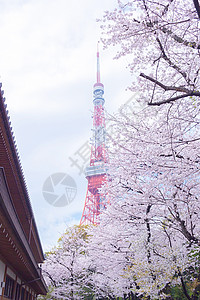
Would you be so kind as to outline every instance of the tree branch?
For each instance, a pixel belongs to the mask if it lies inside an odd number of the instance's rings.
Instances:
[[[200,47],[200,45],[195,42],[190,42],[175,34],[169,29],[165,26],[161,27],[160,30],[164,33],[166,33],[171,36],[174,40],[180,44],[182,44],[186,46],[190,47],[194,49],[199,49]],[[181,22],[178,23],[190,22],[188,21],[190,21],[189,19]],[[171,25],[171,23],[167,24],[170,25]]]
[[[174,64],[166,54],[163,46],[162,45],[162,44],[159,38],[157,36],[156,41],[158,42],[162,55],[163,59],[167,61],[172,68],[173,68],[181,74],[187,82],[188,82],[186,73],[181,70],[176,64]]]
[[[144,78],[149,80],[162,88],[166,91],[172,90],[175,91],[188,93],[192,93],[193,91],[190,90],[183,87],[181,87],[167,86],[163,84],[157,80],[149,76],[144,74],[145,73],[140,73],[140,76]],[[200,96],[200,93],[199,94]]]
[[[200,20],[200,8],[198,0],[193,0],[194,5],[198,15],[198,16]]]
[[[145,23],[145,24],[147,27],[148,28],[153,28],[151,29],[155,32],[159,30],[166,34],[167,34],[178,43],[188,47],[190,47],[194,49],[200,49],[200,45],[193,41],[189,41],[185,40],[181,37],[176,34],[170,29],[167,28],[167,26],[175,25],[178,24],[185,23],[190,21],[190,19],[188,19],[184,20],[175,22],[170,22],[164,25],[160,24],[159,26],[158,21],[150,21]],[[129,26],[125,24],[123,26],[126,33],[129,29]],[[137,23],[140,24],[142,23],[138,20],[134,18],[133,19],[132,21]],[[129,36],[137,35],[135,34],[136,33],[132,34]],[[154,29],[154,25],[157,25],[156,29],[155,27]],[[196,0],[192,0],[194,1]]]
[[[155,106],[159,106],[163,104],[171,103],[172,102],[186,97],[193,96],[199,96],[199,92],[198,94],[194,92],[195,93],[189,93],[187,94],[174,97],[161,101],[157,102],[149,102],[148,105]]]
[[[182,275],[178,267],[178,275],[180,276],[182,288],[185,295],[188,300],[192,300],[191,299],[187,291],[186,286],[183,279]]]
[[[144,74],[145,73],[140,73],[140,76],[154,83],[158,86],[159,86],[166,91],[173,91],[185,93],[186,94],[182,94],[175,97],[170,97],[172,98],[167,99],[157,102],[149,102],[148,105],[157,106],[175,101],[179,99],[191,96],[200,96],[200,92],[198,91],[189,90],[189,89],[182,87],[169,86],[165,85],[157,80],[149,76]]]
[[[175,0],[170,0],[170,3],[167,4],[164,9],[161,15],[164,16],[168,11],[170,4]]]
[[[195,237],[188,231],[186,227],[185,222],[183,219],[182,221],[179,214],[180,213],[176,211],[176,207],[175,210],[175,215],[172,211],[171,208],[168,207],[168,209],[171,214],[175,220],[179,223],[180,227],[180,231],[187,240],[192,243],[193,241],[196,244],[200,243],[199,242],[199,240]]]
[[[167,28],[166,26],[174,25],[183,23],[191,21],[189,20],[191,19],[187,19],[175,23],[171,23],[169,22],[168,24],[162,25],[159,26],[157,21],[151,22],[153,21],[147,22],[146,21],[146,26],[149,28],[153,28],[155,24],[157,27],[153,30],[156,31],[160,30],[164,33],[167,34],[172,37],[175,41],[188,47],[190,47],[194,49],[198,49],[200,48],[200,44],[197,44],[196,42],[184,40],[184,39],[173,32],[172,30]],[[140,23],[139,20],[138,23]]]

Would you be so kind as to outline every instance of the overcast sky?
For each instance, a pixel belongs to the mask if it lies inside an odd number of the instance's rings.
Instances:
[[[19,150],[34,213],[44,250],[48,250],[56,244],[57,240],[67,226],[79,223],[83,209],[87,186],[87,181],[76,166],[72,166],[69,157],[73,159],[78,158],[76,153],[91,137],[93,102],[93,85],[96,80],[96,46],[100,36],[99,24],[95,21],[102,16],[104,11],[116,7],[118,0],[79,0],[75,1],[63,0],[0,0],[0,20],[1,36],[0,59],[0,77]],[[126,66],[129,62],[123,59],[119,61],[113,60],[115,53],[112,49],[103,51],[100,44],[101,79],[105,87],[105,108],[110,113],[117,112],[120,106],[124,104],[131,96],[130,92],[125,91],[126,87],[132,82]],[[73,202],[68,205],[59,208],[49,204],[44,198],[42,191],[44,182],[50,176],[61,172],[70,175],[74,180],[77,186],[77,193]]]

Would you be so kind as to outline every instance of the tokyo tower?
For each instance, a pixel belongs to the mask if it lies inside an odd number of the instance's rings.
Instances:
[[[105,145],[105,138],[106,136],[105,131],[104,100],[103,96],[104,92],[104,85],[101,83],[100,78],[99,50],[97,48],[97,81],[94,85],[93,95],[94,97],[93,101],[94,105],[93,126],[93,135],[91,151],[90,162],[89,166],[85,170],[85,175],[88,181],[88,185],[87,190],[84,207],[80,223],[80,225],[99,224],[98,217],[101,211],[105,209],[107,205],[107,201],[106,196],[101,190],[102,186],[106,184],[107,180],[106,171],[107,153]]]

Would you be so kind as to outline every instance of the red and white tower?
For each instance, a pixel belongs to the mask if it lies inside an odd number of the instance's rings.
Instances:
[[[105,138],[106,136],[105,131],[104,100],[103,96],[104,92],[104,85],[100,81],[100,72],[99,55],[99,51],[97,48],[97,81],[94,85],[93,95],[94,97],[93,103],[94,103],[93,129],[93,135],[91,151],[90,164],[85,170],[85,175],[88,181],[87,192],[84,207],[81,219],[80,224],[98,224],[98,217],[102,210],[106,208],[107,204],[107,198],[105,194],[101,190],[102,186],[106,184],[107,180],[106,171],[107,153],[105,145]]]

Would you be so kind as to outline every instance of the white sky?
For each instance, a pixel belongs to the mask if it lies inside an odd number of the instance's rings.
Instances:
[[[79,172],[78,168],[72,167],[68,156],[75,158],[75,152],[91,137],[93,101],[92,89],[96,79],[96,46],[100,36],[99,26],[95,19],[102,16],[103,11],[116,7],[118,0],[79,0],[75,1],[63,0],[0,0],[0,20],[1,36],[0,59],[0,79],[4,93],[21,158],[33,208],[44,251],[48,250],[56,244],[57,240],[68,225],[79,224],[84,204],[87,186],[87,180]],[[105,108],[110,113],[116,112],[130,97],[132,93],[124,91],[131,82],[131,76],[126,68],[127,60],[116,61],[112,59],[115,53],[112,49],[104,51],[100,50],[101,78],[105,88]],[[60,208],[53,207],[44,200],[42,193],[42,186],[48,176],[60,172],[68,174],[77,182],[77,195],[73,202],[67,206]]]

